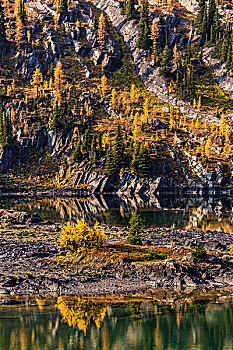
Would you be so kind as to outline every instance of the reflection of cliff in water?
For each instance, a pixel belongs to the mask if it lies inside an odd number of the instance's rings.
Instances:
[[[101,350],[126,350],[130,349],[139,350],[192,349],[206,349],[210,350],[223,349],[232,349],[233,335],[233,307],[232,303],[224,304],[209,304],[205,302],[196,302],[181,305],[177,304],[161,306],[151,301],[130,301],[126,303],[114,302],[101,304],[92,299],[77,297],[73,298],[61,297],[57,300],[57,308],[53,305],[36,308],[20,307],[1,310],[0,326],[1,330],[0,339],[0,350],[22,349],[21,350],[61,349],[72,350],[76,349]]]
[[[108,225],[128,225],[130,213],[133,209],[139,209],[140,213],[142,226],[189,228],[198,228],[204,230],[218,230],[231,231],[233,224],[233,213],[232,215],[233,200],[228,198],[223,198],[219,199],[209,198],[205,199],[188,197],[189,198],[173,197],[162,197],[154,198],[153,202],[139,197],[108,196],[94,196],[86,199],[78,198],[62,198],[24,199],[26,198],[1,200],[1,205],[11,209],[30,211],[31,213],[37,212],[44,220],[60,221],[64,222],[71,220],[75,222],[84,215],[85,219],[90,223],[97,221]]]

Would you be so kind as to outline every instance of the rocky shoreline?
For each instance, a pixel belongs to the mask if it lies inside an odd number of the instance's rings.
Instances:
[[[128,234],[128,228],[116,227],[105,227],[108,244],[102,253],[75,255],[68,254],[67,250],[58,246],[57,241],[62,225],[49,222],[43,222],[37,214],[32,215],[24,212],[2,211],[1,213],[0,268],[0,294],[39,294],[55,292],[59,295],[76,295],[80,294],[91,295],[111,294],[146,290],[157,287],[178,288],[199,288],[203,289],[233,287],[233,257],[230,253],[230,246],[233,242],[233,234],[231,233],[176,229],[142,229],[142,247],[134,247],[127,245],[125,240]],[[200,262],[195,262],[191,256],[191,251],[197,242],[201,242],[207,252],[207,258]]]

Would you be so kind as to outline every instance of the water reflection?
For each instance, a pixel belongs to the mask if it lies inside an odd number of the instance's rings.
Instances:
[[[229,302],[225,304],[213,304],[196,302],[180,305],[166,305],[160,306],[154,302],[146,300],[142,301],[114,302],[105,302],[101,303],[93,299],[78,297],[73,298],[61,297],[56,300],[56,306],[44,303],[41,307],[30,306],[1,308],[0,327],[0,350],[11,350],[15,349],[26,350],[32,349],[61,350],[85,349],[92,350],[156,350],[174,349],[191,350],[197,349],[204,350],[233,350],[233,304]]]
[[[153,202],[148,201],[137,200],[137,198],[122,198],[115,196],[96,196],[87,199],[77,198],[15,198],[0,198],[0,207],[4,208],[29,211],[33,213],[37,212],[44,220],[59,221],[65,222],[69,220],[75,221],[82,218],[83,214],[88,222],[93,223],[96,219],[101,223],[109,225],[128,225],[129,221],[130,213],[132,209],[139,208],[142,226],[163,227],[192,228],[196,228],[204,230],[219,230],[231,232],[233,228],[233,198],[193,198],[165,197],[155,198]]]

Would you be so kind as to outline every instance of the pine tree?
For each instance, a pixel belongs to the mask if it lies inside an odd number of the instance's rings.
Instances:
[[[79,162],[81,161],[83,156],[81,150],[81,145],[80,140],[78,141],[72,156],[72,160],[75,162]]]
[[[220,58],[223,63],[226,62],[227,56],[227,49],[228,51],[227,46],[227,42],[226,37],[223,41],[222,45],[221,54],[221,58]]]
[[[123,157],[123,140],[121,127],[119,122],[118,122],[116,135],[115,137],[115,141],[114,145],[113,154],[114,161],[115,163],[117,168],[119,169],[122,163]]]
[[[126,17],[127,21],[131,20],[134,16],[135,9],[134,6],[134,0],[126,0]]]
[[[88,153],[90,151],[91,143],[91,138],[89,126],[85,131],[85,132],[82,145],[81,148],[83,154]]]
[[[138,162],[140,147],[139,142],[135,142],[137,143],[134,143],[134,150],[132,160],[130,166],[132,174],[133,174],[138,171],[139,160]]]
[[[53,112],[51,120],[51,128],[54,130],[58,130],[60,125],[59,120],[59,112],[58,101],[56,100],[53,108]]]
[[[209,0],[208,13],[208,22],[207,26],[208,40],[210,37],[211,29],[215,15],[216,11],[216,5],[215,0]]]
[[[136,211],[132,211],[131,216],[131,218],[129,224],[130,224],[129,235],[127,239],[130,244],[135,245],[141,245],[141,239],[139,235],[140,234],[139,225],[139,215]]]
[[[115,173],[117,169],[116,166],[114,159],[113,151],[111,143],[110,143],[108,148],[107,151],[106,155],[105,170],[105,174],[107,175],[111,175]]]
[[[203,19],[201,27],[201,36],[200,45],[202,46],[206,43],[207,39],[208,22],[207,15],[207,7],[205,4]]]
[[[68,12],[68,1],[66,0],[60,0],[60,4],[58,12],[63,15],[66,15]]]
[[[142,0],[141,3],[140,19],[139,26],[139,36],[137,44],[138,47],[145,50],[150,48],[152,42],[150,38],[151,36],[150,26],[149,11],[149,7],[148,0]]]
[[[201,34],[201,30],[204,16],[205,8],[205,0],[199,0],[198,3],[198,12],[194,23],[197,28],[197,34]]]
[[[139,176],[144,177],[148,177],[150,174],[151,176],[151,162],[148,150],[145,146],[141,145],[138,158],[138,172]]]
[[[1,47],[5,44],[6,40],[5,22],[4,9],[2,4],[2,0],[0,0],[0,47]]]
[[[226,67],[227,69],[231,69],[232,65],[232,48],[230,44],[228,47],[227,59],[226,62]]]
[[[172,59],[173,59],[171,51],[168,46],[167,44],[164,50],[163,59],[161,65],[161,67],[159,71],[160,74],[165,76],[169,76],[170,72],[171,74],[172,64]]]

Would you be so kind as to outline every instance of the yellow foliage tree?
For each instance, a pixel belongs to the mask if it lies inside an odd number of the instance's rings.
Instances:
[[[99,224],[97,220],[92,230],[88,225],[83,217],[81,220],[78,220],[77,224],[69,223],[61,229],[61,233],[58,242],[61,246],[65,246],[69,249],[75,251],[81,250],[85,249],[98,248],[104,244],[106,240],[104,229]]]
[[[205,145],[205,154],[208,159],[210,156],[211,151],[211,147],[212,143],[210,138],[208,138]]]
[[[103,100],[106,96],[106,93],[108,89],[107,80],[107,79],[106,75],[103,75],[101,79],[101,83],[100,87],[101,91],[101,96]]]
[[[34,71],[32,79],[32,85],[33,85],[35,89],[35,94],[37,98],[38,95],[38,90],[41,85],[43,81],[42,73],[41,72],[39,68],[38,68]]]
[[[102,51],[105,47],[106,31],[106,26],[105,17],[102,12],[99,18],[98,35],[98,42],[100,46],[100,48]]]
[[[64,73],[62,68],[62,64],[60,60],[57,64],[57,65],[54,70],[54,83],[56,91],[55,98],[59,103],[61,100],[61,94],[64,87]]]

